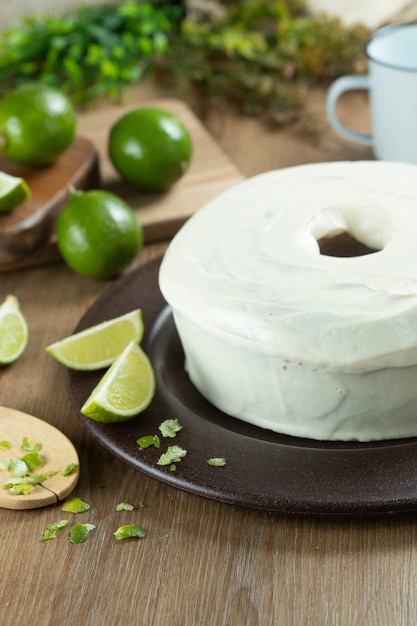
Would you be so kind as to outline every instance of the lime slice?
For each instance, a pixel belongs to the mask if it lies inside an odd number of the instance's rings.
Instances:
[[[132,340],[139,344],[143,335],[143,323],[141,310],[137,309],[123,315],[90,327],[47,346],[46,351],[58,361],[69,368],[76,370],[94,370],[109,367]]]
[[[0,365],[12,363],[22,354],[26,347],[28,339],[28,327],[25,319],[20,309],[19,303],[16,297],[12,295],[8,295],[5,300],[0,306]]]
[[[147,356],[135,342],[131,342],[109,368],[84,404],[81,409],[82,414],[98,422],[108,423],[125,421],[134,417],[148,407],[154,395],[155,389],[155,379],[152,366]]]
[[[0,172],[0,213],[10,212],[14,207],[20,204],[31,195],[30,189],[25,180],[19,177],[12,176],[3,172]]]

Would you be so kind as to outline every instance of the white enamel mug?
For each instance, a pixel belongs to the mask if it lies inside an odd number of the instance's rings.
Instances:
[[[387,26],[377,31],[368,39],[365,49],[368,59],[368,75],[352,75],[339,78],[329,88],[326,102],[328,119],[332,127],[339,135],[348,140],[371,146],[376,159],[417,163],[417,22],[399,24]],[[372,130],[370,134],[347,129],[339,120],[336,110],[337,101],[342,94],[352,90],[369,90]]]

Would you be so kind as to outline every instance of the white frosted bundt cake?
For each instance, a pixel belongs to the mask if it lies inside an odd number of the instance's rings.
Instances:
[[[234,417],[280,433],[323,440],[377,440],[417,436],[417,166],[371,161],[313,164],[268,172],[243,182],[212,200],[189,219],[172,241],[164,257],[159,276],[161,292],[171,306],[186,358],[186,368],[192,382],[213,405]]]

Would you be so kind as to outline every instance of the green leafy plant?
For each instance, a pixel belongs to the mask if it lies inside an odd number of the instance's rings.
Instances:
[[[0,81],[6,88],[37,79],[49,85],[59,87],[70,95],[75,103],[92,101],[104,94],[113,99],[117,99],[125,88],[141,79],[144,74],[151,69],[156,54],[165,54],[168,48],[168,35],[180,17],[178,7],[160,7],[150,2],[138,3],[133,0],[126,0],[117,6],[99,7],[81,7],[73,14],[59,18],[47,16],[27,17],[17,26],[3,33],[0,38]]]
[[[46,17],[26,18],[19,25],[0,35],[0,81],[5,89],[36,79],[61,88],[78,104],[92,101],[103,95],[117,100],[128,86],[141,80],[144,75],[152,74],[155,79],[171,85],[181,94],[191,89],[201,92],[207,101],[214,103],[225,101],[243,112],[264,117],[279,124],[307,118],[306,111],[308,88],[325,84],[341,74],[361,71],[365,68],[364,42],[370,33],[362,26],[346,27],[337,19],[324,15],[309,15],[302,0],[247,0],[227,4],[222,19],[197,21],[186,17],[177,2],[138,2],[134,0],[126,0],[115,6],[81,8],[71,15],[61,18]]]

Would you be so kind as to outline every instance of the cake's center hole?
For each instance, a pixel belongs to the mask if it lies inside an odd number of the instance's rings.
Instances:
[[[339,234],[331,237],[322,237],[317,240],[321,255],[336,257],[356,257],[375,253],[381,250],[372,248],[359,241],[348,232],[343,232]]]

